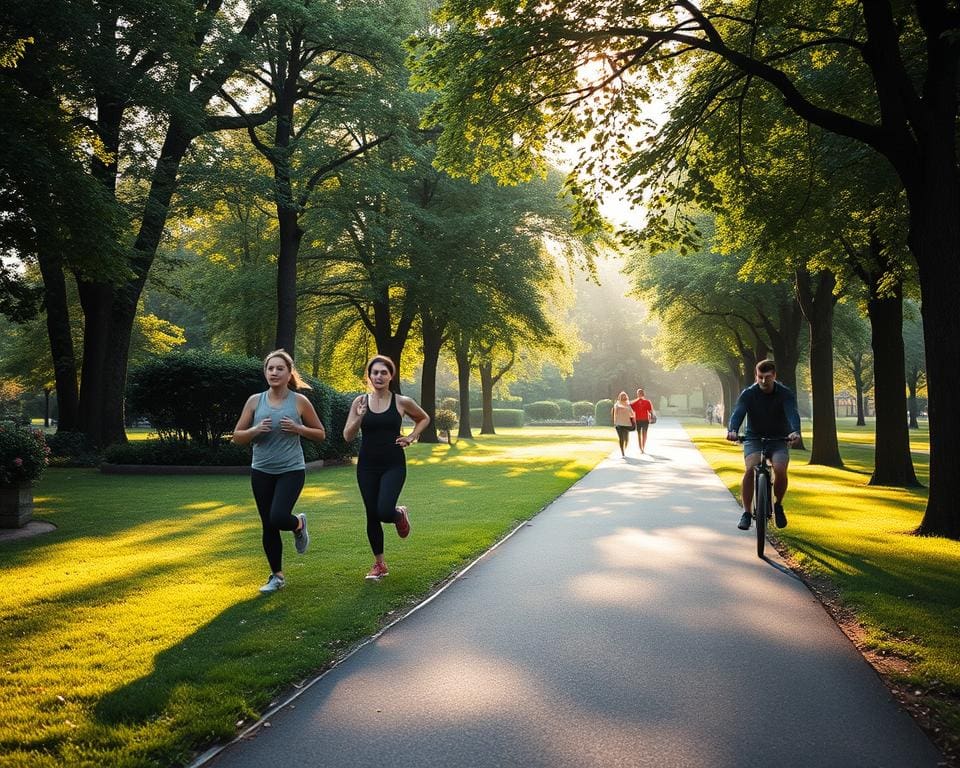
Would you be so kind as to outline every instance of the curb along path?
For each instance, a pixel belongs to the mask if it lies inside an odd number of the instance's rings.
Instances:
[[[334,668],[293,703],[270,716],[270,725],[231,745],[205,765],[234,768],[315,766],[396,768],[526,766],[574,768],[589,766],[686,766],[712,768],[756,766],[879,767],[937,766],[939,754],[808,590],[770,550],[770,563],[756,558],[754,535],[737,531],[738,506],[674,419],[662,419],[651,431],[647,455],[610,456],[509,540],[489,553],[437,597]]]

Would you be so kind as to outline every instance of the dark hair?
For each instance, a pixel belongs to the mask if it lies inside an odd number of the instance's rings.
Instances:
[[[377,354],[370,358],[365,369],[367,378],[369,379],[372,367],[375,363],[382,363],[389,369],[392,377],[396,377],[396,366],[392,359],[383,355]]]
[[[776,366],[774,361],[769,359],[765,359],[757,363],[756,368],[756,373],[776,373]]]

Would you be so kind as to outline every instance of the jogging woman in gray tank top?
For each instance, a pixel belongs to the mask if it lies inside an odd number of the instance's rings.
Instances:
[[[270,389],[248,398],[233,433],[233,442],[240,444],[253,443],[251,483],[262,526],[262,543],[271,571],[269,578],[260,591],[264,593],[276,592],[286,584],[282,569],[282,544],[281,531],[293,531],[296,550],[301,554],[306,552],[309,541],[305,514],[292,515],[292,511],[303,487],[305,479],[305,465],[300,436],[320,442],[325,439],[325,431],[311,402],[303,395],[292,390],[305,387],[294,367],[292,358],[282,349],[269,353],[264,362],[264,374]]]

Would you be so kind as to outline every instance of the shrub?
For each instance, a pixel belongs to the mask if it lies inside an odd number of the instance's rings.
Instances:
[[[611,410],[613,407],[613,401],[609,399],[602,399],[597,402],[595,408],[595,421],[596,425],[608,426],[612,426]]]
[[[595,416],[595,409],[593,404],[588,401],[579,401],[572,403],[572,409],[573,417],[578,419],[584,416]]]
[[[455,413],[459,413],[459,402],[458,398],[450,397],[444,397],[441,401],[439,407],[440,409],[453,411]]]
[[[218,453],[226,447],[225,436],[230,433],[248,396],[266,388],[260,360],[193,350],[154,359],[132,371],[128,388],[128,408],[135,413],[147,417],[163,442],[179,444],[183,450],[143,449],[142,453],[153,458],[142,458],[135,447],[129,454],[130,460],[114,458],[118,453],[111,453],[108,461],[114,463],[205,464],[220,465],[250,463],[249,446],[241,453],[227,451],[205,460],[195,457],[194,448]],[[340,459],[357,454],[358,441],[346,442],[341,435],[353,399],[310,376],[301,376],[311,388],[301,392],[310,400],[327,432],[327,438],[320,443],[302,439],[305,461]],[[190,448],[184,448],[190,439]]]
[[[572,402],[565,399],[555,399],[553,402],[559,407],[559,418],[563,420],[569,420],[573,418]]]
[[[38,480],[47,465],[49,451],[42,431],[29,429],[9,422],[2,422],[0,426],[0,486],[15,486],[23,484],[32,484]]]
[[[96,466],[100,460],[98,453],[85,434],[81,432],[59,431],[45,439],[50,450],[49,463],[55,466]]]
[[[493,417],[494,427],[523,427],[525,420],[525,415],[523,410],[517,409],[502,409],[494,408],[492,412]],[[482,423],[482,408],[472,408],[470,411],[471,427],[479,427]]]
[[[135,413],[149,419],[161,439],[185,441],[188,437],[199,445],[218,446],[233,427],[245,401],[253,393],[265,388],[261,363],[253,358],[225,355],[199,350],[190,350],[185,352],[176,352],[152,359],[131,370],[127,390],[127,406]]]
[[[556,403],[549,401],[538,401],[525,406],[524,410],[527,417],[532,420],[544,421],[549,420],[557,420],[560,416],[560,408]]]
[[[348,443],[343,438],[343,431],[355,394],[343,394],[318,380],[308,376],[301,376],[312,389],[300,391],[313,403],[326,432],[326,438],[321,444],[306,440],[301,440],[304,450],[305,460],[309,462],[317,459],[330,460],[340,460],[356,455],[359,449],[359,437]]]
[[[174,466],[178,465],[191,466],[241,466],[251,464],[251,445],[238,445],[231,443],[222,443],[214,447],[176,441],[159,439],[131,442],[124,444],[115,444],[107,448],[104,455],[106,461],[113,464],[152,465]]]
[[[456,427],[458,419],[457,413],[452,410],[442,408],[437,410],[434,416],[434,424],[437,430],[446,434],[449,436],[450,432]]]

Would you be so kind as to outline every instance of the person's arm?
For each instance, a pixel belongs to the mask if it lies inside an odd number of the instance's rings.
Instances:
[[[287,416],[282,419],[280,425],[283,432],[295,433],[310,440],[321,442],[325,439],[325,429],[317,414],[311,401],[302,394],[296,393],[296,399],[298,412],[303,423],[298,424]]]
[[[791,430],[790,434],[788,437],[789,441],[792,446],[800,443],[801,431],[801,423],[795,394],[788,387],[784,387],[784,411]]]
[[[728,424],[728,430],[727,439],[731,441],[736,441],[738,432],[747,412],[747,397],[748,389],[744,389],[740,394],[730,417]]]
[[[399,436],[396,440],[396,444],[405,448],[417,440],[422,432],[430,424],[430,417],[413,399],[405,396],[397,396],[397,404],[402,416],[409,416],[414,422],[414,427],[410,434]]]
[[[366,395],[360,395],[353,400],[343,431],[343,437],[347,442],[351,442],[357,435],[360,429],[360,425],[363,417],[366,412]]]
[[[272,427],[272,420],[268,418],[255,425],[253,423],[257,401],[261,395],[252,395],[245,404],[231,437],[231,441],[242,446],[251,442],[259,435],[270,432]]]

